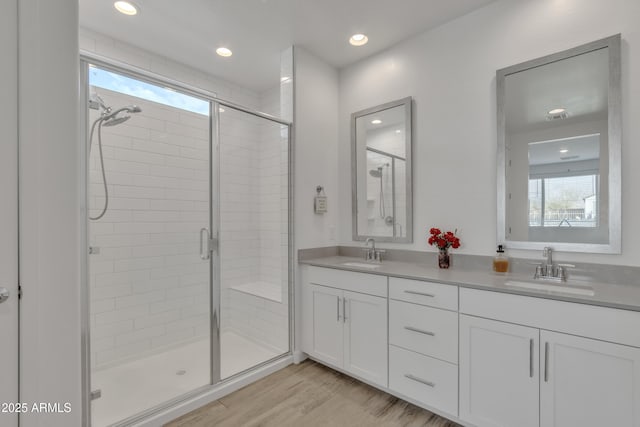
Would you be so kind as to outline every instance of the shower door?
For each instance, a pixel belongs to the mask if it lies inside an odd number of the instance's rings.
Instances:
[[[213,214],[218,201],[214,191],[211,124],[211,101],[188,92],[104,65],[88,65],[88,170],[89,305],[91,366],[92,426],[99,427],[128,422],[210,386],[219,379],[217,351],[217,314],[211,309],[218,306],[218,293],[211,290],[214,273],[214,247],[217,219]]]

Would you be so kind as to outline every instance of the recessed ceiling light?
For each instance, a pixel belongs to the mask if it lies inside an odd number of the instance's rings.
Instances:
[[[362,34],[355,34],[350,37],[349,41],[351,45],[356,46],[360,46],[364,45],[368,42],[368,38],[366,35]]]
[[[222,107],[219,107],[218,111],[220,112],[218,113],[224,113],[225,111],[226,110]]]
[[[553,115],[557,115],[566,112],[566,109],[564,108],[557,108],[549,111],[548,114]]]
[[[283,76],[282,78],[281,76],[281,83],[283,83],[287,82],[291,80],[291,78],[287,76]]]
[[[379,119],[375,119],[371,121],[371,125],[372,124],[378,125],[376,124],[380,124],[383,122]]]
[[[220,56],[224,57],[228,57],[232,56],[232,51],[229,49],[225,47],[220,47],[216,49],[216,53]]]
[[[119,12],[124,14],[130,16],[136,15],[138,13],[138,9],[133,3],[126,1],[116,1],[115,3],[114,1],[114,6]]]
[[[400,134],[402,132],[400,131],[402,130],[399,129],[395,130],[396,135],[397,134]]]
[[[566,153],[570,150],[566,149],[562,149],[558,151],[561,153]]]

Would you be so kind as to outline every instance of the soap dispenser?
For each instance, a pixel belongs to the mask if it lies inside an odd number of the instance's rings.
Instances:
[[[497,253],[493,261],[493,270],[496,272],[502,272],[500,273],[508,272],[509,268],[509,260],[505,253],[503,245],[498,245]]]

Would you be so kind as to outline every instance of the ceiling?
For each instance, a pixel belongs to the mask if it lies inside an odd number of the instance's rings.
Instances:
[[[440,25],[488,4],[494,0],[226,0],[132,0],[141,9],[138,15],[131,17],[120,14],[114,9],[112,0],[80,0],[80,25],[84,27],[180,62],[260,92],[279,84],[279,54],[290,45],[300,46],[337,68],[342,68],[368,56],[381,51],[409,37]],[[361,47],[349,46],[348,39],[353,33],[365,33],[369,38],[369,43]],[[214,52],[218,46],[226,46],[234,52],[230,58],[220,58]]]
[[[528,144],[529,165],[538,165],[599,159],[601,142],[599,133],[568,138],[532,143]]]
[[[581,121],[607,118],[608,104],[609,62],[607,49],[601,49],[509,75],[505,77],[505,100],[506,126],[508,131],[514,133],[522,132]],[[567,109],[568,119],[548,121],[547,116],[549,111],[558,108]]]

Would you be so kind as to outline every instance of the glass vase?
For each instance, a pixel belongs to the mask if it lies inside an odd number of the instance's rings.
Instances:
[[[447,269],[450,267],[451,259],[448,249],[449,248],[440,248],[439,251],[438,258],[438,262],[439,268],[443,269]]]

